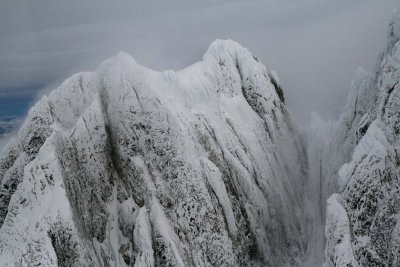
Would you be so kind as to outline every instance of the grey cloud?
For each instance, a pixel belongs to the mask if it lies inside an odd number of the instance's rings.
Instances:
[[[130,1],[122,0],[117,2],[99,1],[57,1],[43,0],[20,2],[6,0],[0,3],[0,35],[4,37],[0,41],[0,95],[15,93],[11,88],[27,86],[31,84],[50,84],[66,78],[75,72],[93,70],[100,62],[122,50],[132,55],[139,63],[157,70],[182,68],[200,59],[210,42],[218,38],[230,38],[247,47],[260,58],[267,68],[277,70],[286,93],[289,107],[294,111],[295,116],[304,121],[312,110],[327,118],[334,118],[341,109],[355,70],[360,65],[371,69],[374,63],[373,59],[384,46],[387,25],[397,1],[393,0],[377,1],[373,0],[333,1],[306,0],[302,1],[277,0],[261,1],[185,1],[181,0],[165,1]]]

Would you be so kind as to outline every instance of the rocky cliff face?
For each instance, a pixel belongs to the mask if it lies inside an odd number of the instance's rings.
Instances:
[[[335,188],[339,193],[333,195],[328,199],[325,232],[326,236],[325,265],[330,266],[399,266],[400,262],[400,216],[400,153],[399,149],[400,141],[400,66],[399,62],[400,54],[400,15],[398,11],[390,27],[390,34],[388,47],[382,57],[375,76],[361,71],[353,85],[345,111],[336,128],[337,133],[331,144],[328,154],[335,164],[331,166],[331,176],[327,178],[334,183]]]
[[[264,66],[244,48],[231,41],[216,41],[211,45],[201,61],[181,71],[154,72],[139,65],[128,55],[122,53],[102,64],[96,72],[78,74],[70,78],[48,96],[40,100],[31,110],[16,139],[9,144],[0,161],[0,261],[5,266],[23,265],[66,266],[291,266],[300,264],[304,259],[307,241],[303,208],[303,195],[307,172],[307,159],[304,145],[288,115],[277,75],[273,72],[267,72]],[[385,108],[396,104],[391,100],[397,90],[392,90],[385,102]],[[394,108],[382,114],[382,122],[389,116]],[[390,179],[387,183],[394,183],[397,177],[393,173]],[[377,227],[386,221],[375,222]],[[393,195],[393,190],[384,192]]]
[[[400,266],[400,240],[400,15],[398,11],[391,25],[388,46],[374,74],[360,70],[353,84],[343,114],[337,122],[327,123],[315,116],[306,134],[293,124],[284,103],[284,96],[276,72],[270,72],[246,49],[232,41],[214,41],[201,61],[181,71],[154,72],[141,66],[123,52],[102,64],[96,72],[78,74],[70,78],[33,107],[17,136],[8,146],[0,159],[0,263],[4,266],[322,266]]]

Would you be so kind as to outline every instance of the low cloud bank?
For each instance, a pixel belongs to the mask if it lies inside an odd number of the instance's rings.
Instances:
[[[0,3],[0,30],[1,39],[0,44],[0,95],[36,94],[38,84],[47,85],[66,78],[75,72],[93,70],[101,62],[122,50],[132,55],[140,64],[157,70],[172,69],[178,70],[200,59],[209,44],[216,39],[232,39],[242,44],[261,59],[268,69],[275,69],[280,77],[289,107],[300,122],[308,122],[310,112],[314,110],[325,119],[335,119],[342,109],[350,84],[357,67],[361,65],[368,69],[372,68],[379,53],[385,45],[388,24],[393,10],[398,4],[397,0],[378,1],[374,0],[334,1],[307,0],[301,1],[276,0],[230,1],[185,1],[181,0],[163,1],[159,0],[139,1],[122,0],[117,3],[98,0],[58,2],[47,0],[38,0],[34,2],[20,2],[5,0]],[[25,88],[20,92],[14,88]]]

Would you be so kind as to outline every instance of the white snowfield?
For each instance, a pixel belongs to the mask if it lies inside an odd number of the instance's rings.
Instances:
[[[307,164],[304,145],[284,106],[283,95],[276,72],[268,73],[264,66],[244,48],[232,41],[217,40],[211,44],[202,61],[180,71],[155,72],[139,65],[127,54],[121,53],[105,62],[94,73],[80,73],[66,80],[60,87],[41,99],[31,110],[17,137],[8,146],[0,161],[0,266],[293,266],[303,263],[308,237],[305,229],[306,215],[302,213]]]

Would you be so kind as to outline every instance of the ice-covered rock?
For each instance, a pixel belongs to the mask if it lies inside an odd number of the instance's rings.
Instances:
[[[129,55],[122,53],[104,63],[94,73],[80,73],[66,80],[60,87],[41,99],[31,110],[17,137],[8,146],[0,160],[0,261],[3,266],[32,266],[36,263],[46,266],[290,266],[300,264],[304,258],[308,236],[304,230],[303,196],[307,164],[304,147],[283,103],[284,98],[276,72],[267,72],[264,66],[244,48],[234,42],[218,40],[211,44],[202,61],[180,71],[155,72],[140,66]]]
[[[358,76],[348,99],[348,103],[340,121],[337,126],[337,137],[332,142],[331,149],[326,153],[330,154],[331,163],[331,176],[326,178],[334,182],[340,194],[332,197],[328,203],[326,227],[326,253],[325,257],[327,266],[400,266],[400,243],[398,237],[400,206],[400,158],[399,154],[400,136],[400,69],[399,12],[397,12],[391,25],[388,47],[382,57],[375,76],[362,74]]]

